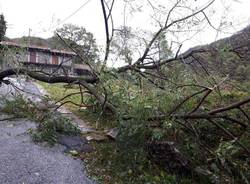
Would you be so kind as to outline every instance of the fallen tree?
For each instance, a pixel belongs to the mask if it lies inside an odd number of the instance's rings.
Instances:
[[[233,72],[227,73],[233,64],[228,67],[225,76],[222,69],[216,66],[210,67],[218,58],[223,61],[226,57],[230,60],[238,59],[245,65],[250,64],[245,62],[247,54],[250,50],[248,42],[221,46],[224,42],[203,46],[196,47],[181,53],[182,43],[178,43],[178,47],[167,53],[166,46],[167,41],[165,35],[171,35],[171,29],[178,28],[184,31],[186,27],[195,26],[206,23],[209,27],[213,27],[206,13],[216,0],[209,1],[198,8],[194,8],[185,1],[176,0],[168,10],[163,21],[157,21],[159,28],[149,39],[141,38],[143,44],[136,44],[136,48],[130,48],[126,45],[133,36],[127,28],[117,30],[114,26],[112,9],[116,0],[109,2],[101,0],[101,6],[105,25],[106,47],[103,61],[99,67],[92,66],[91,62],[87,62],[92,74],[87,76],[74,76],[46,74],[39,71],[32,71],[26,68],[12,68],[0,72],[0,81],[9,84],[5,77],[13,75],[25,75],[31,78],[48,83],[64,83],[78,85],[79,92],[72,93],[62,98],[65,103],[71,103],[66,99],[71,96],[88,93],[98,104],[100,111],[94,112],[101,114],[112,114],[120,130],[120,151],[138,150],[150,145],[149,153],[158,164],[162,157],[165,164],[170,160],[179,164],[185,169],[190,169],[189,165],[200,166],[205,163],[207,172],[225,181],[237,178],[237,181],[248,181],[248,177],[242,165],[246,162],[245,156],[250,154],[248,142],[250,120],[249,116],[250,108],[249,90],[243,87],[248,85],[243,81],[238,81],[231,77]],[[123,56],[128,63],[124,66],[114,69],[108,68],[107,63],[110,57],[113,44],[120,50],[119,54]],[[113,41],[115,31],[119,31],[123,41],[121,45]],[[80,107],[96,105],[93,101],[85,105],[81,97],[80,104],[72,103]],[[59,35],[59,39],[73,51],[77,52]],[[178,166],[167,165],[170,171],[178,170]],[[139,58],[133,55],[136,49],[141,50]],[[80,61],[85,62],[80,53],[76,53]],[[158,10],[153,4],[148,2],[154,11]],[[241,169],[241,174],[237,173],[235,165]],[[188,161],[183,160],[185,154],[189,156]],[[163,156],[164,150],[168,150],[167,157]],[[185,14],[178,14],[180,8]],[[178,145],[181,151],[172,145]],[[224,154],[232,150],[229,155]],[[235,152],[242,157],[235,156]],[[177,19],[174,13],[177,10]],[[161,47],[165,44],[164,49]]]

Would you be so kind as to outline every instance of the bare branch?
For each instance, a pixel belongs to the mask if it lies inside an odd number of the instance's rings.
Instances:
[[[87,64],[90,68],[93,74],[97,76],[97,73],[96,75],[95,71],[92,66],[88,61],[83,59],[83,57],[79,54],[80,53],[75,50],[77,49],[75,49],[70,45],[57,33],[56,34],[61,41],[69,48],[75,53],[76,53],[79,58],[82,62]]]
[[[249,154],[250,154],[250,150],[246,147],[240,142],[238,140],[233,134],[233,133],[228,130],[218,123],[210,119],[207,120],[209,121],[220,129],[222,130],[228,135],[242,148]]]
[[[224,112],[230,110],[241,107],[242,106],[250,102],[250,98],[247,98],[247,99],[231,104],[225,107],[218,108],[210,111],[209,110],[208,114],[215,114]]]
[[[206,91],[210,91],[208,89],[204,89],[202,90],[201,90],[185,98],[182,102],[177,105],[176,106],[175,108],[170,111],[169,115],[173,114],[178,108],[179,108],[186,102],[193,97]]]
[[[111,18],[112,23],[113,25],[112,17],[111,13],[112,9],[109,10],[109,14],[108,16],[106,11],[105,4],[106,4],[105,0],[101,0],[101,3],[103,15],[105,27],[106,39],[106,46],[104,59],[102,69],[101,67],[101,71],[103,70],[106,64],[108,58],[110,47],[111,40],[109,30],[109,25],[108,20],[110,16]],[[112,36],[113,34],[113,28],[112,30]],[[113,0],[112,5],[114,2]]]

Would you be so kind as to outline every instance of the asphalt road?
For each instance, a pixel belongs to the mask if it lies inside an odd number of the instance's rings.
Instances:
[[[95,183],[88,178],[85,172],[81,161],[72,158],[64,153],[65,147],[61,145],[57,145],[52,147],[36,144],[32,141],[30,135],[27,133],[30,128],[36,128],[36,123],[23,119],[12,121],[1,121],[5,116],[0,114],[0,180],[0,184],[93,184]],[[12,94],[16,93],[13,88],[3,85],[0,88],[0,95],[8,98],[12,98]],[[22,83],[23,89],[39,94],[36,87],[30,83]],[[25,96],[34,100],[39,100],[39,98],[29,95]]]

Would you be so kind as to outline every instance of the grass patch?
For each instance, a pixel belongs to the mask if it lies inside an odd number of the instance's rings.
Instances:
[[[36,82],[40,85],[49,93],[51,97],[54,101],[58,101],[60,100],[67,95],[73,93],[79,92],[76,85],[66,86],[66,84],[50,84],[42,82]],[[66,99],[68,101],[69,100],[75,103],[79,103],[80,99],[81,101],[81,96],[79,93],[78,95],[74,95],[69,97]],[[77,107],[74,105],[69,103],[65,105],[71,109],[75,109]],[[61,102],[65,102],[65,99],[64,101]]]
[[[65,105],[69,110],[80,118],[90,123],[91,126],[97,129],[102,130],[116,126],[116,122],[115,120],[110,118],[110,117],[101,116],[99,111],[98,110],[92,109],[85,109],[75,105],[71,103],[66,103]],[[65,84],[50,84],[42,82],[36,82],[40,85],[48,92],[51,98],[55,101],[57,101],[68,95],[72,93],[76,93],[80,91],[78,86],[76,85],[71,85],[69,86]],[[80,94],[76,94],[78,95],[71,96],[63,100],[61,103],[68,101],[71,101],[77,104],[80,104],[82,98]],[[83,99],[84,103],[88,104],[91,99],[89,95],[85,94],[84,96],[83,94]]]

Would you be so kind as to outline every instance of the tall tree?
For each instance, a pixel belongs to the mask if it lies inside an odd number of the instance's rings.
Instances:
[[[59,28],[55,31],[55,35],[51,38],[50,43],[51,41],[51,47],[58,49],[64,49],[68,47],[66,46],[68,45],[69,46],[75,50],[80,55],[81,55],[82,59],[87,62],[92,62],[97,60],[98,58],[98,50],[97,46],[96,41],[93,34],[89,32],[83,27],[78,26],[73,24],[66,24]],[[60,39],[57,35],[58,34],[63,38],[67,45]],[[80,60],[77,61],[80,62]]]
[[[134,39],[135,37],[134,33],[132,32],[132,28],[125,26],[123,26],[116,30],[114,37],[111,43],[111,47],[114,54],[117,55],[118,58],[128,64],[132,64],[132,60],[135,41]]]
[[[1,14],[0,17],[0,41],[2,41],[5,35],[6,30],[7,28],[5,19],[3,14]]]

